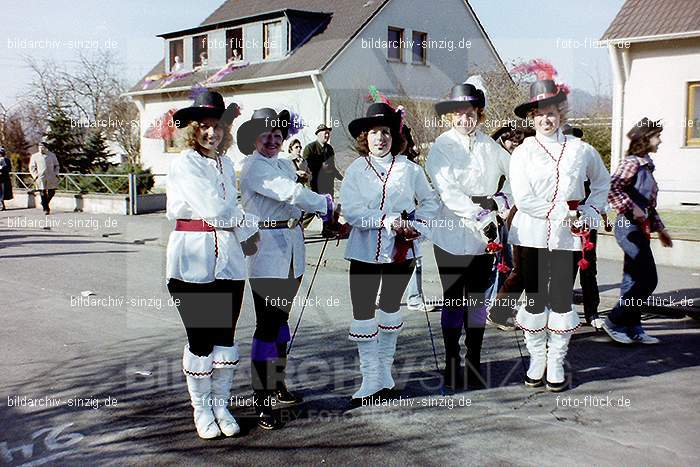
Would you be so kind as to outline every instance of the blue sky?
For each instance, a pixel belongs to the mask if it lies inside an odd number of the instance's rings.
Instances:
[[[3,2],[0,37],[0,102],[10,107],[31,75],[21,58],[24,54],[71,64],[77,48],[111,47],[125,64],[125,75],[134,82],[144,75],[160,59],[163,52],[162,40],[156,34],[195,26],[218,7],[224,0],[126,0],[112,1],[62,0],[26,0],[17,2]],[[623,0],[559,1],[540,0],[536,2],[524,2],[520,0],[470,0],[472,5],[504,61],[520,58],[544,58],[550,60],[560,72],[560,78],[574,87],[593,90],[594,79],[608,88],[610,79],[607,50],[590,47],[590,43],[600,37],[621,7]],[[48,41],[43,49],[22,49],[25,40]],[[414,0],[434,5],[430,0]],[[537,4],[537,12],[531,8]]]

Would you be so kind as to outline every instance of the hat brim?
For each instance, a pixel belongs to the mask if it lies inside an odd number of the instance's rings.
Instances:
[[[472,101],[462,100],[452,100],[442,101],[435,104],[435,110],[438,115],[442,115],[453,112],[468,105],[474,108],[485,108],[485,102],[481,99],[477,99]]]
[[[527,114],[533,109],[537,108],[541,108],[552,104],[556,104],[563,101],[567,99],[565,92],[559,90],[559,93],[553,96],[543,99],[531,102],[524,103],[516,107],[514,110],[515,115],[523,119],[527,118]]]
[[[325,128],[321,128],[316,130],[315,133],[316,134],[317,134],[322,131],[332,131],[332,128],[327,127]]]
[[[348,127],[349,131],[353,138],[357,138],[362,132],[367,131],[375,127],[384,126],[391,128],[393,131],[398,132],[401,122],[400,117],[396,116],[380,115],[382,116],[363,117],[351,121]]]
[[[238,128],[236,140],[237,145],[240,152],[247,155],[252,153],[255,149],[255,142],[259,134],[276,129],[282,130],[283,139],[287,139],[289,132],[289,128],[292,123],[289,112],[285,110],[279,113],[278,118],[274,121],[281,122],[287,122],[272,126],[269,119],[266,118],[252,119],[245,122]]]
[[[225,111],[223,108],[203,107],[188,107],[176,111],[172,118],[177,128],[183,128],[193,121],[199,121],[208,118],[220,119]]]

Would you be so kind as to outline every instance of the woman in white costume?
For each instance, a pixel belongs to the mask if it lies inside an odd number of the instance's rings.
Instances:
[[[167,218],[177,223],[168,240],[166,274],[168,291],[180,302],[177,307],[187,333],[188,342],[183,355],[183,367],[194,412],[195,425],[200,438],[213,438],[220,435],[233,436],[241,430],[228,409],[230,391],[239,357],[238,347],[234,340],[235,329],[240,312],[246,276],[244,255],[254,254],[259,239],[256,219],[247,217],[237,202],[236,176],[230,160],[222,155],[231,144],[230,126],[238,108],[234,103],[226,109],[221,95],[214,92],[204,92],[196,97],[193,105],[175,112],[173,119],[177,127],[183,129],[187,147],[171,164],[167,180]]]
[[[561,130],[568,109],[565,88],[556,84],[551,76],[541,76],[531,85],[529,101],[517,107],[514,113],[521,118],[530,118],[534,122],[535,136],[527,138],[513,152],[510,163],[511,185],[515,203],[518,208],[509,231],[509,242],[521,247],[521,266],[528,300],[516,313],[516,324],[523,329],[531,361],[524,382],[527,387],[543,386],[545,371],[547,390],[562,391],[568,386],[565,376],[564,363],[571,337],[580,324],[578,314],[572,307],[572,293],[574,281],[573,266],[582,247],[580,224],[588,227],[601,223],[599,213],[605,209],[610,177],[599,154],[592,146],[571,135],[565,135]],[[590,194],[584,203],[585,193],[584,182],[590,179]]]
[[[400,302],[415,265],[415,258],[421,256],[417,239],[429,233],[427,225],[436,213],[437,199],[421,167],[410,161],[402,154],[407,143],[401,131],[401,115],[386,103],[374,103],[369,106],[366,117],[353,120],[348,127],[355,140],[359,157],[348,166],[341,188],[342,215],[352,227],[348,240],[345,256],[350,262],[349,279],[353,313],[349,334],[350,341],[357,342],[362,376],[362,386],[353,394],[351,405],[360,405],[364,399],[387,394],[396,386],[391,373],[399,333],[403,325]],[[375,300],[381,284],[379,308],[375,313]]]
[[[291,125],[290,113],[286,110],[279,112],[269,108],[255,110],[250,120],[242,123],[237,132],[237,144],[241,153],[250,155],[244,161],[241,176],[242,203],[246,211],[260,218],[261,242],[257,253],[248,258],[248,270],[256,315],[256,325],[251,354],[251,380],[255,394],[255,404],[259,416],[258,426],[264,429],[278,429],[284,425],[279,412],[272,410],[274,406],[298,403],[303,399],[287,389],[285,378],[287,358],[286,351],[290,336],[288,321],[293,302],[302,280],[305,266],[305,251],[303,230],[299,222],[303,211],[316,214],[328,220],[332,219],[333,203],[331,196],[317,194],[299,183],[295,167],[290,160],[278,157]]]
[[[510,207],[508,176],[508,153],[489,136],[482,133],[478,127],[483,120],[486,98],[480,79],[475,77],[453,87],[448,99],[435,105],[437,115],[447,115],[453,127],[437,138],[428,155],[426,169],[441,200],[440,221],[433,230],[434,251],[443,289],[443,304],[441,322],[446,354],[446,364],[444,372],[444,386],[449,389],[481,389],[486,385],[480,370],[481,350],[486,319],[485,292],[488,286],[495,257],[487,251],[488,242],[496,239],[496,215],[505,213]],[[465,331],[466,371],[461,365],[460,342],[463,327]],[[502,190],[497,190],[502,177],[507,178]]]

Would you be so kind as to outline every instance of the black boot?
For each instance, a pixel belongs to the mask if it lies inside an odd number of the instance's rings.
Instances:
[[[461,336],[461,328],[443,328],[443,337],[445,349],[445,368],[443,372],[443,384],[445,388],[452,390],[462,389],[464,382],[464,369],[461,365],[460,345],[459,340]]]
[[[287,362],[286,351],[286,344],[278,344],[278,355],[276,368],[277,370],[275,377],[275,396],[280,404],[295,404],[300,403],[304,400],[301,395],[290,392],[286,386],[286,366]]]
[[[478,327],[474,328],[466,328],[466,335],[465,344],[467,349],[466,356],[466,387],[473,390],[486,388],[485,381],[482,375],[480,357],[484,331],[484,327]]]
[[[269,378],[269,366],[273,363],[268,361],[254,361],[251,362],[251,381],[254,391],[254,407],[258,418],[257,423],[260,428],[270,430],[281,429],[284,425],[279,416],[273,409],[277,402],[275,395],[276,390],[270,389],[271,384]]]

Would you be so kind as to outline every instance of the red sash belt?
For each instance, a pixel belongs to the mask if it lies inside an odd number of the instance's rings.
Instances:
[[[216,257],[218,258],[218,240],[215,228],[207,223],[201,219],[176,219],[175,231],[192,232],[214,232],[215,251],[214,252]]]
[[[176,219],[175,231],[194,232],[212,232],[216,230],[211,226],[201,219]]]

